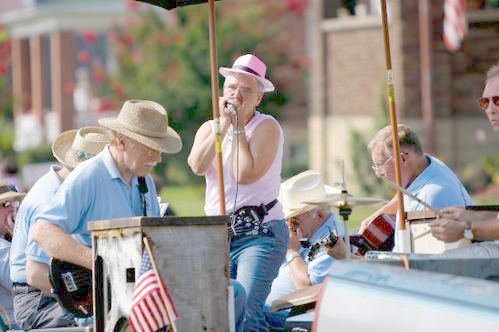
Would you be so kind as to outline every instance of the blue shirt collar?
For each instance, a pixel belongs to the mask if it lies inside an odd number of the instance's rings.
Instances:
[[[110,152],[109,145],[110,144],[106,145],[101,153],[102,155],[102,159],[105,167],[113,180],[115,179],[119,179],[124,183],[128,185],[128,183],[121,175],[115,161],[114,160]],[[132,176],[131,180],[131,184],[132,188],[135,184],[138,184],[138,181],[137,176]]]
[[[407,189],[408,192],[414,193],[418,192],[422,187],[434,177],[436,173],[435,174],[434,168],[436,167],[434,158],[428,155],[425,155],[428,162],[428,166],[417,176],[409,186]]]
[[[58,184],[59,186],[62,184],[62,180],[58,174],[56,173],[62,169],[62,166],[60,165],[51,165],[49,171],[50,176],[53,180],[53,182]]]

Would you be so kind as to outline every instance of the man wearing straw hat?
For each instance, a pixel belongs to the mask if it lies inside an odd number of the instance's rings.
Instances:
[[[274,85],[266,77],[266,64],[254,55],[248,54],[238,57],[231,68],[220,67],[219,72],[225,77],[223,95],[220,99],[221,114],[220,123],[223,140],[222,144],[225,203],[232,216],[230,252],[231,276],[242,284],[247,294],[245,330],[252,331],[266,330],[263,306],[273,281],[284,258],[287,247],[288,233],[281,205],[276,199],[279,191],[283,144],[283,135],[280,125],[272,116],[263,114],[256,110],[266,92],[274,91]],[[214,121],[207,121],[198,129],[188,160],[189,165],[195,174],[206,177],[205,211],[207,215],[216,215],[220,214],[217,182],[218,178],[215,143]]]
[[[48,255],[92,270],[91,238],[86,224],[91,221],[138,216],[159,216],[159,204],[156,197],[156,190],[150,172],[161,160],[161,153],[178,153],[182,147],[182,142],[179,136],[168,124],[167,111],[158,103],[146,100],[130,100],[125,102],[117,118],[106,118],[98,120],[100,124],[112,130],[113,136],[111,143],[107,146],[95,157],[79,165],[66,179],[45,211],[38,216],[31,234],[32,239],[40,245]],[[147,192],[139,184],[139,177],[143,177]]]
[[[273,284],[264,308],[267,321],[270,328],[284,328],[286,319],[289,314],[290,310],[284,310],[274,313],[270,313],[270,307],[275,300],[296,290],[321,283],[326,275],[334,259],[326,253],[324,249],[319,249],[312,259],[309,255],[311,250],[310,246],[301,247],[300,238],[307,238],[309,245],[329,236],[332,232],[337,235],[343,235],[343,230],[328,206],[321,206],[304,204],[303,201],[312,202],[323,199],[329,194],[339,193],[340,191],[330,186],[324,184],[323,178],[320,172],[312,170],[308,170],[292,177],[281,184],[279,196],[279,200],[283,206],[285,215],[290,231],[289,243],[285,262],[280,266],[279,273]]]
[[[48,279],[48,271],[49,257],[29,237],[30,230],[38,214],[48,205],[66,177],[79,163],[96,155],[111,141],[110,131],[100,127],[84,127],[78,130],[74,129],[62,133],[57,136],[52,145],[52,153],[62,166],[56,165],[51,166],[49,172],[40,178],[31,189],[20,206],[15,228],[11,252],[10,267],[10,277],[13,282],[14,306],[15,319],[18,325],[25,330],[37,328],[44,328],[75,325],[74,316],[64,310],[51,295],[51,286]]]
[[[14,186],[0,183],[0,317],[2,322],[9,327],[13,329],[18,328],[14,321],[13,308],[13,302],[11,294],[11,283],[9,269],[9,254],[11,246],[10,240],[12,236],[17,209],[19,203],[23,198],[25,194],[18,193],[16,188]]]
[[[467,210],[462,207],[451,207],[440,210],[440,217],[431,223],[432,233],[436,238],[445,242],[453,242],[465,238],[469,240],[477,240],[485,242],[475,243],[470,247],[451,250],[444,253],[445,257],[499,257],[499,223],[499,215],[497,211],[477,211]],[[485,112],[494,131],[499,132],[499,62],[491,67],[487,73],[485,81],[485,85],[482,96],[479,100],[479,105],[482,111]]]

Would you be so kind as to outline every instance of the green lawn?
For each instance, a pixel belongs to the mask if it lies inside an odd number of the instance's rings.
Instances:
[[[161,189],[162,202],[169,202],[171,207],[177,216],[201,216],[205,215],[204,210],[204,186],[196,186],[166,186]]]
[[[162,188],[161,193],[162,200],[170,203],[175,213],[179,216],[199,216],[204,215],[204,186],[196,186],[167,186]],[[357,229],[359,226],[361,221],[380,207],[376,205],[377,206],[362,206],[354,208],[351,216],[350,217],[350,229]],[[340,218],[337,210],[335,208],[336,217]]]

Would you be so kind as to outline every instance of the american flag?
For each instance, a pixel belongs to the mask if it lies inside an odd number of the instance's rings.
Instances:
[[[167,305],[173,320],[177,319],[178,314],[174,304],[166,283],[159,277],[166,293],[166,299],[162,296],[158,279],[152,267],[151,261],[148,252],[144,248],[139,276],[136,282],[132,300],[131,312],[129,318],[130,324],[135,332],[150,332],[159,330],[169,325],[170,323],[165,305]]]
[[[445,0],[444,9],[444,15],[443,36],[444,42],[447,48],[450,52],[454,52],[458,50],[461,46],[462,41],[464,37],[468,31],[467,22],[465,12],[465,7],[466,5],[465,0]]]

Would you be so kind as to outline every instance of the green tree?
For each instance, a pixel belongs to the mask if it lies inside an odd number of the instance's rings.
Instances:
[[[6,155],[10,155],[13,153],[14,133],[12,119],[12,110],[13,110],[11,85],[9,73],[10,59],[11,41],[5,28],[0,25],[0,157]]]
[[[119,69],[116,75],[111,78],[111,84],[119,98],[148,99],[154,100],[164,105],[168,112],[172,127],[180,133],[184,142],[184,147],[181,153],[174,158],[168,158],[168,174],[164,162],[158,172],[160,176],[167,175],[170,180],[183,182],[194,178],[186,164],[186,157],[192,144],[195,132],[201,123],[211,118],[211,100],[208,13],[205,4],[180,8],[170,12],[158,10],[137,11],[132,26],[118,28],[110,35],[117,53]],[[303,75],[305,62],[290,58],[288,28],[299,13],[295,7],[287,7],[287,2],[263,1],[250,0],[236,3],[226,2],[217,3],[217,26],[218,64],[230,66],[234,58],[241,54],[252,52],[263,58],[268,65],[268,75],[275,80],[273,72],[291,72]],[[278,91],[265,98],[260,108],[279,117],[279,109],[291,100],[296,84],[286,81],[281,86],[277,80]],[[303,84],[303,77],[295,80]]]

